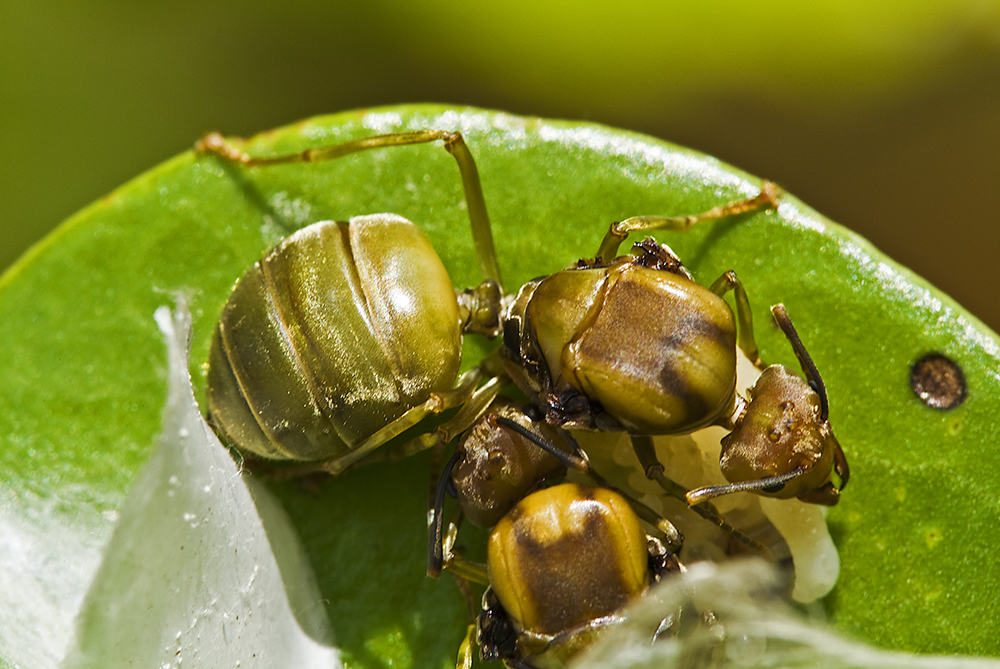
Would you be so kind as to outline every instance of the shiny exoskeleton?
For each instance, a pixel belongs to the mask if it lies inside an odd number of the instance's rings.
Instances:
[[[212,340],[208,381],[209,410],[216,425],[241,448],[267,458],[303,460],[339,459],[352,452],[379,428],[399,419],[409,409],[426,403],[432,393],[451,393],[460,369],[462,332],[454,289],[440,258],[417,227],[401,217],[386,214],[353,218],[348,223],[321,222],[290,236],[247,271],[226,303]],[[401,342],[421,341],[421,346],[399,346]]]
[[[565,475],[568,469],[580,471],[596,485],[605,488],[610,486],[598,473],[591,470],[587,456],[568,432],[545,423],[531,405],[524,406],[499,396],[478,419],[461,434],[455,453],[445,466],[438,482],[430,517],[428,551],[428,574],[437,577],[444,567],[460,573],[471,566],[461,556],[452,553],[450,545],[458,529],[453,524],[447,537],[443,515],[445,496],[449,493],[456,498],[464,519],[479,527],[490,528],[500,523],[526,496]],[[673,524],[636,499],[627,499],[634,513],[643,519],[671,549],[679,549],[683,539]],[[726,524],[725,529],[745,543],[757,544]],[[483,576],[474,571],[465,574],[472,580],[486,582]]]
[[[431,516],[428,574],[436,576],[446,567],[459,578],[487,585],[476,627],[482,659],[489,661],[500,660],[513,669],[560,667],[606,628],[624,620],[621,608],[643,593],[649,584],[682,569],[675,555],[684,540],[674,526],[642,503],[608,487],[606,482],[594,471],[570,434],[545,423],[533,405],[521,406],[499,397],[470,429],[465,431],[439,482]],[[458,528],[453,523],[445,536],[443,520],[444,493],[450,489],[464,513],[459,515],[482,527],[494,526],[488,542],[486,566],[470,562],[454,549]],[[571,468],[585,472],[596,485],[562,484],[544,487]],[[766,554],[767,549],[718,518],[714,518],[730,536]],[[459,654],[458,668],[467,669],[471,665],[472,630],[471,626]],[[651,640],[670,627],[666,621],[650,632]],[[660,538],[646,535],[639,518]]]
[[[394,451],[399,457],[465,435],[438,486],[431,522],[429,574],[446,566],[461,576],[490,583],[479,625],[484,657],[504,660],[510,667],[540,667],[571,655],[616,616],[616,611],[662,574],[681,569],[672,554],[643,533],[635,512],[677,547],[680,535],[650,510],[603,487],[559,486],[535,490],[569,468],[587,470],[586,459],[565,429],[627,431],[646,474],[736,537],[742,536],[701,503],[717,495],[744,491],[833,505],[849,476],[846,459],[829,426],[827,396],[819,374],[780,304],[772,312],[801,361],[805,379],[778,365],[765,368],[745,400],[735,388],[736,346],[760,368],[747,295],[733,271],[706,288],[697,283],[671,251],[648,239],[621,257],[617,249],[631,231],[683,230],[698,222],[777,207],[777,191],[766,183],[760,194],[691,217],[632,217],[612,225],[594,258],[525,285],[514,298],[503,293],[486,207],[474,160],[459,132],[420,131],[374,136],[277,158],[253,158],[214,134],[199,141],[198,150],[248,167],[326,160],[365,150],[442,141],[459,164],[478,262],[486,280],[477,288],[457,293],[434,249],[415,225],[391,213],[314,224],[287,238],[246,272],[224,308],[212,342],[208,379],[209,409],[217,429],[243,451],[271,458],[310,462],[333,474],[374,457],[373,451],[432,414],[458,409],[453,418]],[[719,465],[732,484],[686,491],[674,484],[657,460],[650,436],[688,433],[714,423],[728,428]],[[491,527],[488,577],[453,553],[443,528],[443,497],[449,489],[458,497],[467,519]],[[492,357],[459,378],[463,334],[495,336],[503,331],[502,368]],[[513,380],[533,403],[529,411],[495,398]],[[737,312],[722,298],[733,291]]]
[[[785,483],[761,489],[759,493],[779,498],[796,497],[802,501],[826,505],[836,504],[850,474],[846,458],[829,425],[825,391],[821,380],[815,382],[818,389],[780,364],[766,367],[749,392],[750,399],[736,419],[732,432],[722,439],[721,470],[734,487],[719,489],[707,488],[687,494],[692,503],[739,488],[742,483],[775,480],[799,472]],[[776,320],[790,338],[799,352],[801,345],[782,305],[772,309]],[[820,379],[812,361],[807,357],[802,361],[810,379]],[[831,479],[834,474],[840,479],[836,485]]]
[[[721,296],[698,284],[666,250],[649,240],[639,256],[622,256],[608,263],[585,263],[522,286],[505,323],[504,340],[511,375],[544,409],[550,422],[569,428],[620,431],[636,434],[676,434],[689,432],[713,423],[734,404],[736,370],[736,324],[731,310]]]
[[[445,545],[453,541],[458,528],[453,525],[446,537],[444,515],[445,496],[449,494],[456,498],[462,511],[460,518],[484,528],[492,527],[527,494],[574,470],[597,486],[609,488],[610,484],[591,466],[587,455],[568,431],[547,424],[533,404],[521,405],[499,396],[476,421],[462,433],[455,453],[445,466],[438,482],[429,520],[428,574],[437,577],[445,566],[456,571],[455,557]],[[634,512],[674,551],[681,547],[683,538],[674,525],[637,499],[626,497]],[[769,549],[730,524],[710,506],[693,506],[694,511],[715,524],[732,539],[765,556],[771,555]],[[471,573],[471,580],[483,580],[480,576]],[[709,488],[698,491],[703,494],[714,489]]]
[[[635,217],[613,224],[594,259],[523,286],[510,308],[505,307],[485,202],[472,155],[459,133],[422,131],[376,136],[264,160],[244,154],[216,134],[201,140],[198,149],[249,166],[325,160],[370,149],[442,141],[459,165],[484,285],[457,298],[437,255],[412,223],[388,214],[357,218],[347,223],[319,223],[294,235],[255,265],[239,283],[224,310],[213,343],[209,377],[209,403],[215,425],[243,449],[269,457],[320,461],[327,471],[339,473],[430,414],[461,406],[460,417],[428,438],[415,440],[402,455],[453,436],[473,424],[502,386],[503,374],[480,366],[456,382],[462,332],[503,333],[507,373],[537,405],[549,423],[560,427],[628,431],[646,472],[676,494],[653,454],[649,435],[686,433],[714,423],[731,429],[720,464],[734,486],[695,490],[687,498],[691,503],[739,489],[798,498],[833,505],[849,476],[846,460],[829,427],[825,388],[786,315],[782,324],[806,370],[809,385],[785,383],[791,394],[779,398],[770,373],[753,391],[749,405],[735,393],[736,320],[722,296],[732,289],[736,297],[739,347],[760,367],[747,296],[735,274],[729,271],[708,289],[698,285],[671,252],[650,239],[636,246],[635,254],[617,257],[618,247],[631,231],[685,229],[698,222],[777,206],[777,190],[766,183],[758,197],[735,201],[693,217]]]
[[[212,341],[208,377],[208,405],[214,426],[241,450],[268,458],[315,462],[330,473],[339,473],[429,415],[462,405],[487,406],[497,384],[479,387],[485,371],[478,368],[458,379],[463,332],[494,336],[498,333],[501,289],[490,227],[474,161],[462,137],[456,133],[429,131],[376,136],[299,154],[265,159],[250,158],[216,134],[199,141],[198,150],[251,166],[329,159],[370,149],[441,141],[458,162],[463,181],[475,245],[486,280],[480,287],[457,294],[437,253],[414,223],[393,214],[376,214],[339,222],[317,222],[286,239],[245,272],[224,307]]]
[[[514,669],[559,667],[588,644],[603,630],[624,620],[620,609],[644,593],[650,584],[683,569],[675,556],[645,534],[636,515],[625,499],[611,490],[564,484],[537,491],[519,502],[496,526],[489,537],[487,560],[490,587],[485,594],[478,622],[478,636],[483,660],[501,660]]]
[[[574,452],[573,444],[567,442],[568,434],[543,422],[531,419],[517,403],[500,396],[480,419],[462,434],[456,449],[454,464],[450,469],[450,477],[456,496],[466,518],[475,525],[486,528],[495,526],[518,501],[547,480],[563,476],[567,469],[562,461],[521,434],[502,424],[516,424],[527,430],[538,430],[540,437],[570,456]],[[444,474],[449,475],[447,466]]]
[[[544,413],[549,423],[572,429],[624,431],[632,435],[640,460],[651,478],[664,478],[648,436],[684,434],[716,423],[733,431],[723,440],[722,470],[734,486],[699,489],[685,496],[692,505],[726,492],[749,491],[829,505],[835,504],[849,476],[846,459],[830,428],[825,390],[818,373],[782,306],[775,307],[775,319],[788,337],[810,380],[806,381],[777,364],[766,369],[746,401],[736,393],[736,344],[759,368],[761,364],[752,332],[752,321],[746,292],[733,271],[727,272],[708,289],[696,283],[673,253],[650,238],[634,247],[634,254],[583,261],[559,273],[530,282],[521,288],[504,323],[504,352],[509,375]],[[737,316],[721,296],[732,289],[736,294]],[[676,495],[678,486],[664,482],[667,490]],[[618,248],[606,241],[603,250]]]

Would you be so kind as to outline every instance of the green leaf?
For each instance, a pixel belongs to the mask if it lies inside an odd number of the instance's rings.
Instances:
[[[166,358],[152,313],[179,291],[188,295],[193,315],[192,370],[200,398],[209,333],[235,279],[280,237],[310,222],[389,210],[417,222],[438,250],[458,287],[479,282],[455,161],[437,145],[379,151],[326,163],[248,170],[186,153],[144,174],[70,219],[0,279],[0,457],[5,475],[0,488],[0,602],[0,663],[51,667],[62,657],[75,614],[131,481],[152,451],[166,394]],[[1000,642],[990,622],[998,619],[1000,516],[993,490],[1000,464],[990,451],[999,436],[1000,346],[995,335],[951,301],[853,235],[788,196],[778,211],[706,225],[688,233],[662,235],[704,284],[731,268],[738,272],[758,313],[758,338],[766,360],[795,365],[781,333],[763,323],[766,304],[785,302],[831,393],[831,421],[852,465],[852,482],[828,518],[841,552],[841,579],[826,604],[837,628],[883,647],[923,652],[1000,655]],[[491,112],[423,106],[355,112],[311,120],[255,137],[245,147],[253,154],[283,153],[401,128],[461,128],[477,158],[508,289],[594,254],[609,222],[642,213],[686,214],[756,192],[760,182],[704,156],[656,140],[596,126],[520,118]],[[337,643],[350,667],[451,666],[465,625],[465,601],[448,578],[432,582],[423,576],[429,456],[425,453],[404,464],[364,467],[307,492],[297,481],[271,486],[295,523],[316,573]],[[909,388],[910,366],[930,351],[940,351],[961,365],[969,388],[966,402],[950,412],[928,409]],[[488,347],[470,340],[465,365],[473,364]]]

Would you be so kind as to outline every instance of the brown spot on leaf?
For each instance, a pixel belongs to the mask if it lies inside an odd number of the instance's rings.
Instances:
[[[965,399],[967,392],[966,381],[961,368],[954,361],[939,353],[934,352],[921,357],[911,368],[910,385],[918,397],[926,404],[932,408],[940,410],[947,410],[959,406]]]

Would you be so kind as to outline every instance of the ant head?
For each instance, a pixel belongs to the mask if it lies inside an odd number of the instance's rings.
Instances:
[[[558,430],[533,417],[526,415],[523,409],[510,400],[499,398],[485,415],[464,433],[457,449],[458,458],[451,475],[457,498],[468,520],[477,526],[492,527],[521,499],[544,480],[565,474],[565,467],[554,457],[539,447],[515,428],[519,426],[529,433],[539,430],[550,443],[559,444],[563,450],[571,451]]]
[[[721,470],[732,485],[699,490],[695,498],[699,500],[744,490],[780,498],[796,497],[803,501],[827,505],[835,505],[850,475],[844,454],[829,425],[828,402],[825,387],[817,369],[797,334],[783,305],[778,304],[771,308],[775,321],[786,335],[801,364],[805,379],[781,365],[772,365],[764,370],[749,393],[750,401],[731,433],[722,440]]]

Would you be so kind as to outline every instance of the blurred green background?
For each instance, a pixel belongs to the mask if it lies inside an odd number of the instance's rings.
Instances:
[[[246,135],[320,113],[391,103],[430,101],[497,108],[521,114],[591,120],[641,131],[704,151],[760,176],[776,181],[828,216],[852,228],[956,298],[995,330],[1000,329],[996,258],[1000,250],[1000,0],[843,0],[739,2],[615,2],[525,2],[374,0],[363,2],[192,0],[140,3],[121,0],[0,0],[0,269],[65,217],[136,174],[187,148],[208,129]]]

